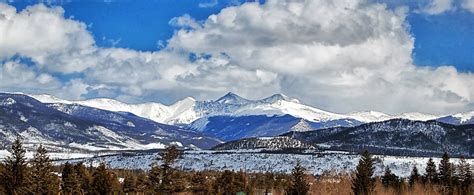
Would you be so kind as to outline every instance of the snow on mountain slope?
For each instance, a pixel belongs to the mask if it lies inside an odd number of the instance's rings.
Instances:
[[[383,121],[391,119],[391,116],[384,113],[373,111],[366,111],[364,112],[359,112],[349,113],[348,116],[354,119],[358,120],[362,122],[376,122]]]
[[[438,121],[446,123],[455,125],[474,124],[474,111],[472,111],[470,112],[460,113],[446,116],[436,119]]]
[[[332,113],[301,104],[294,101],[289,101],[281,99],[271,103],[258,103],[249,104],[239,109],[234,112],[235,115],[266,115],[270,116],[275,115],[284,115],[288,114],[296,117],[305,119],[310,121],[317,122],[346,118],[350,118],[343,115]]]
[[[425,121],[438,118],[437,116],[418,113],[408,113],[397,115],[390,115],[375,111],[359,112],[344,114],[339,114],[326,111],[302,104],[297,100],[282,94],[276,94],[260,100],[249,100],[241,97],[234,93],[229,93],[216,100],[198,101],[193,98],[189,97],[179,101],[169,106],[158,103],[127,104],[116,100],[103,98],[78,101],[70,101],[64,100],[48,95],[30,95],[43,103],[63,103],[72,104],[72,103],[113,111],[129,112],[141,117],[147,118],[162,123],[176,125],[182,125],[189,124],[200,118],[214,116],[241,116],[262,115],[271,116],[275,115],[282,116],[286,114],[313,122],[317,122],[332,121],[346,119],[356,120],[364,123],[371,122],[378,122],[398,118],[413,120]],[[463,120],[468,121],[464,118],[469,118],[469,114],[465,114]]]
[[[405,113],[398,115],[392,117],[392,119],[396,118],[412,120],[419,121],[426,121],[433,120],[439,117],[439,116],[428,114],[420,113],[416,112],[412,112],[410,113]]]
[[[175,126],[163,124],[125,112],[116,112],[75,104],[68,104],[60,103],[48,104],[44,103],[25,95],[0,93],[0,149],[3,148],[19,135],[25,139],[25,143],[29,150],[33,148],[40,142],[49,148],[53,147],[57,150],[129,150],[159,148],[175,143],[182,146],[192,148],[209,148],[219,143],[219,140],[205,136],[197,132]]]

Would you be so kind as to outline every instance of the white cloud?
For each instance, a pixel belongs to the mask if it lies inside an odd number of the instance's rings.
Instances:
[[[218,5],[218,0],[209,0],[202,2],[198,4],[199,7],[204,8],[208,8],[213,7],[217,5]]]
[[[453,1],[451,0],[433,0],[419,11],[421,11],[421,12],[432,15],[440,14],[450,10],[454,9]]]
[[[395,113],[407,111],[419,111],[435,113],[444,113],[467,109],[466,105],[472,102],[473,92],[470,86],[473,82],[471,74],[453,72],[451,67],[432,69],[419,68],[412,65],[411,53],[413,46],[413,40],[409,34],[405,21],[406,9],[389,10],[383,4],[367,4],[362,1],[270,1],[263,5],[256,3],[247,3],[237,7],[226,8],[218,14],[210,16],[201,28],[180,30],[169,42],[169,47],[196,53],[205,53],[217,56],[224,52],[228,56],[230,63],[244,70],[261,69],[277,75],[272,83],[280,85],[272,88],[300,97],[306,102],[330,110],[342,112],[371,109]],[[243,95],[253,97],[262,94],[242,91]],[[191,81],[206,86],[205,82]],[[220,77],[214,76],[216,82]],[[209,84],[210,88],[216,87]]]
[[[19,55],[29,57],[41,67],[45,67],[52,71],[65,72],[83,71],[92,64],[74,61],[75,58],[84,56],[94,52],[94,41],[92,36],[86,29],[86,25],[80,22],[64,18],[64,10],[59,7],[49,8],[41,4],[29,7],[18,13],[14,7],[4,4],[0,4],[0,59],[7,59],[15,55]]]
[[[463,8],[469,11],[474,13],[474,0],[463,0],[461,6]]]
[[[201,25],[196,21],[192,18],[191,17],[190,15],[186,14],[184,15],[179,17],[175,17],[170,20],[169,23],[171,25],[176,27],[187,28],[193,28],[195,29],[200,28]]]
[[[451,66],[436,68],[422,68],[413,65],[411,55],[414,42],[408,31],[405,19],[407,10],[403,8],[392,10],[381,4],[350,0],[332,1],[269,1],[264,4],[248,3],[224,9],[201,23],[186,15],[172,19],[169,23],[180,28],[168,42],[167,46],[155,52],[144,52],[120,48],[101,48],[96,45],[91,34],[83,23],[70,19],[65,19],[61,8],[49,8],[38,4],[18,13],[14,8],[5,4],[0,4],[0,58],[8,62],[3,64],[3,70],[1,89],[9,89],[21,82],[24,89],[35,89],[74,99],[86,95],[116,97],[125,101],[135,101],[153,97],[157,94],[175,99],[191,95],[201,99],[214,98],[228,91],[233,91],[246,97],[257,98],[280,92],[299,98],[314,106],[338,112],[345,112],[370,109],[393,113],[412,111],[435,113],[449,113],[472,109],[474,94],[474,75],[467,73],[461,73]],[[74,72],[79,73],[85,77],[74,77],[67,81],[60,82],[53,73],[68,74]],[[9,60],[14,56],[31,58],[35,65],[31,67]],[[14,77],[13,70],[25,76]],[[190,55],[194,56],[194,60],[189,60]]]

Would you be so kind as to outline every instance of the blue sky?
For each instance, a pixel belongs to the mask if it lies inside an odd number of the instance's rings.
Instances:
[[[284,93],[312,106],[335,112],[348,112],[366,110],[375,110],[394,114],[404,112],[449,113],[474,110],[474,0],[440,0],[402,1],[390,0],[316,1],[310,0],[245,2],[234,0],[199,0],[99,1],[52,0],[41,4],[35,1],[13,1],[0,5],[0,37],[0,90],[30,93],[46,93],[67,99],[107,97],[130,103],[153,101],[169,104],[188,96],[203,100],[216,98],[231,91],[250,99],[258,99],[277,93]]]
[[[237,4],[236,1],[227,0],[219,1],[214,5],[213,1],[186,0],[182,1],[167,0],[134,1],[126,0],[114,2],[93,1],[55,2],[48,4],[62,6],[65,10],[65,15],[84,22],[89,25],[88,29],[92,32],[95,40],[99,46],[106,47],[111,46],[129,48],[142,51],[152,51],[160,49],[159,43],[164,44],[173,34],[176,29],[168,23],[172,18],[188,14],[197,20],[205,20],[209,15],[218,13],[223,8]],[[407,20],[411,27],[410,32],[415,39],[415,47],[413,51],[413,60],[416,65],[427,66],[453,65],[461,71],[474,71],[474,14],[464,10],[456,10],[434,15],[413,12],[409,12]],[[428,2],[422,1],[378,1],[386,4],[391,7],[400,6],[407,6],[414,11]],[[21,1],[11,3],[20,10],[29,5],[36,4],[36,2]]]

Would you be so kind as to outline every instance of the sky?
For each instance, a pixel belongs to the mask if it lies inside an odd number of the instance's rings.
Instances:
[[[474,110],[474,4],[474,0],[447,0],[397,1],[393,0],[269,1],[206,0],[106,1],[50,1],[40,2],[23,0],[0,2],[0,91],[46,94],[68,99],[107,97],[130,103],[153,101],[168,104],[189,96],[202,100],[217,98],[230,91],[250,99],[258,99],[277,93],[282,93],[315,107],[338,113],[373,110],[394,114],[405,112],[419,112],[435,114],[447,114]]]

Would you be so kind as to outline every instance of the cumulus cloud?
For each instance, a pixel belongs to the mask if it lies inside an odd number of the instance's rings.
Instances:
[[[393,113],[408,111],[421,111],[435,113],[449,112],[466,109],[466,105],[472,101],[473,93],[470,87],[473,81],[470,74],[454,72],[452,67],[444,67],[436,69],[418,68],[412,64],[411,53],[413,46],[413,38],[409,35],[405,19],[407,10],[403,9],[390,10],[382,4],[368,4],[362,1],[269,1],[263,5],[256,3],[247,3],[237,7],[226,8],[218,14],[210,16],[200,28],[179,30],[169,42],[169,47],[183,49],[188,52],[203,53],[220,56],[223,52],[230,62],[244,70],[261,69],[277,75],[272,82],[277,82],[282,91],[300,97],[305,101],[323,108],[343,112],[366,109],[382,110]],[[245,95],[252,97],[261,94],[250,93]],[[193,78],[194,83],[200,83]]]
[[[0,3],[0,59],[7,59],[15,55],[25,56],[32,59],[38,66],[47,68],[51,71],[66,72],[82,71],[93,64],[79,62],[73,59],[85,56],[94,52],[94,41],[92,36],[86,29],[86,25],[80,22],[73,20],[64,18],[64,10],[59,7],[49,8],[41,4],[34,6],[30,6],[18,13],[14,7]]]
[[[201,22],[197,22],[191,16],[186,15],[172,19],[169,23],[179,28],[164,48],[154,52],[144,52],[120,48],[99,48],[84,23],[64,17],[62,8],[36,5],[19,12],[9,5],[0,4],[0,58],[2,62],[2,81],[13,80],[18,83],[2,82],[1,89],[8,89],[20,82],[26,88],[49,92],[64,97],[75,98],[97,96],[114,97],[126,101],[154,100],[165,97],[175,100],[190,95],[203,99],[214,98],[231,90],[248,98],[259,98],[281,92],[299,98],[310,105],[337,112],[346,112],[370,109],[392,113],[415,111],[434,113],[449,113],[472,109],[474,93],[474,74],[457,72],[454,67],[426,68],[413,65],[411,55],[414,42],[408,31],[409,27],[405,19],[407,12],[405,8],[389,9],[383,4],[356,0],[320,1],[269,1],[264,4],[250,3],[229,7]],[[16,56],[32,59],[34,66],[29,66],[10,60]],[[66,81],[61,81],[53,76],[57,74],[80,74]],[[23,79],[13,77],[15,71],[25,75]]]
[[[474,13],[474,0],[463,0],[461,5],[462,7],[463,8],[469,11]]]

